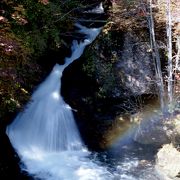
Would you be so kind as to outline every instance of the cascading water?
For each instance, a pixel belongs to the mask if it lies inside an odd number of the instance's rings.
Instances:
[[[50,151],[68,150],[79,149],[82,147],[82,143],[76,127],[70,107],[64,102],[62,98],[59,94],[60,88],[60,77],[62,76],[62,72],[65,66],[61,66],[56,64],[53,69],[51,73],[48,77],[33,94],[31,102],[26,107],[24,112],[20,113],[11,125],[7,128],[7,132],[10,139],[16,149],[33,149],[34,147],[45,150]],[[68,133],[68,128],[72,129]]]
[[[168,57],[168,68],[167,66],[168,70],[168,97],[169,103],[172,103],[173,99],[173,71],[172,54],[172,25],[171,8],[171,1],[169,0],[167,0],[166,5],[167,3],[166,10],[166,19],[167,17],[166,23],[167,21],[166,25],[167,35],[168,43],[167,41]]]
[[[63,70],[71,63],[76,59],[80,57],[86,45],[90,44],[95,38],[99,34],[100,29],[88,29],[82,26],[77,24],[78,27],[81,28],[80,32],[86,34],[88,38],[79,44],[77,41],[73,41],[72,50],[72,54],[70,58],[65,58],[65,65],[60,65],[56,64],[50,74],[47,78],[39,87],[32,96],[31,102],[26,107],[24,112],[20,113],[11,125],[7,129],[7,133],[12,143],[17,150],[21,149],[32,149],[35,147],[43,150],[50,151],[73,150],[82,148],[82,142],[72,115],[71,109],[63,100],[59,93],[61,86],[60,79],[62,75]]]
[[[24,111],[19,114],[11,125],[7,127],[7,133],[12,144],[17,151],[25,166],[23,169],[27,170],[31,174],[41,179],[81,179],[79,178],[85,179],[84,176],[91,175],[92,179],[96,178],[99,174],[103,173],[105,176],[105,169],[91,162],[88,163],[84,160],[89,153],[84,147],[74,120],[70,106],[66,104],[60,94],[59,94],[61,86],[60,78],[62,77],[63,70],[72,62],[80,57],[83,52],[85,47],[93,41],[100,32],[100,28],[89,29],[78,24],[75,25],[80,28],[79,32],[85,34],[87,38],[82,42],[79,43],[74,39],[72,46],[72,53],[71,57],[66,57],[64,66],[56,64],[50,74],[46,79],[33,94],[30,102],[26,107]],[[63,168],[65,164],[67,168]]]

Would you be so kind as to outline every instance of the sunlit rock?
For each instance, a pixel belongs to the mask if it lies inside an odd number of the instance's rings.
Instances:
[[[166,144],[161,148],[157,154],[156,167],[157,170],[163,175],[164,175],[164,179],[167,180],[180,179],[179,172],[180,174],[180,152],[175,148],[174,148],[172,144]]]

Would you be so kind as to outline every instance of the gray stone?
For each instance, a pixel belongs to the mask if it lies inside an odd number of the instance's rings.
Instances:
[[[175,148],[174,148],[172,144],[166,144],[161,148],[157,154],[156,162],[156,166],[155,167],[159,173],[163,175],[165,180],[176,180],[180,179],[179,177],[180,169],[180,152]]]

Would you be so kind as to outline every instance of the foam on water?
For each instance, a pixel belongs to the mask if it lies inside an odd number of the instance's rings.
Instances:
[[[51,180],[84,180],[95,180],[93,179],[101,180],[112,179],[112,175],[106,169],[106,168],[101,166],[96,163],[95,163],[88,158],[89,152],[85,150],[75,151],[71,151],[53,152],[49,153],[36,149],[32,155],[30,151],[24,152],[25,156],[24,155],[22,159],[25,163],[26,161],[26,166],[25,170],[26,170],[37,178]]]

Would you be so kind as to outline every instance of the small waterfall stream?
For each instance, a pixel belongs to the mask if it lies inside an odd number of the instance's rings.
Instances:
[[[64,179],[68,180],[77,179],[84,179],[90,175],[91,179],[102,178],[107,176],[106,170],[92,162],[87,162],[91,160],[85,160],[89,153],[84,147],[77,128],[74,119],[70,106],[64,102],[60,94],[61,83],[60,79],[62,76],[63,70],[72,62],[80,57],[83,52],[85,47],[93,41],[99,33],[101,29],[99,28],[95,28],[89,29],[76,23],[76,27],[80,28],[79,32],[86,35],[86,39],[82,42],[78,43],[75,39],[72,44],[72,53],[71,57],[66,57],[64,66],[56,64],[48,77],[39,86],[33,94],[30,102],[26,106],[24,111],[19,114],[10,126],[7,127],[7,134],[12,144],[21,158],[24,165],[22,168],[35,177],[42,179],[50,179],[55,180]]]
[[[166,23],[167,39],[168,39],[167,44],[168,60],[168,68],[167,66],[168,72],[168,99],[170,104],[172,103],[173,99],[173,71],[172,54],[172,23],[171,6],[171,1],[169,0],[167,0],[166,5],[167,3],[166,8],[166,19],[167,17]]]

